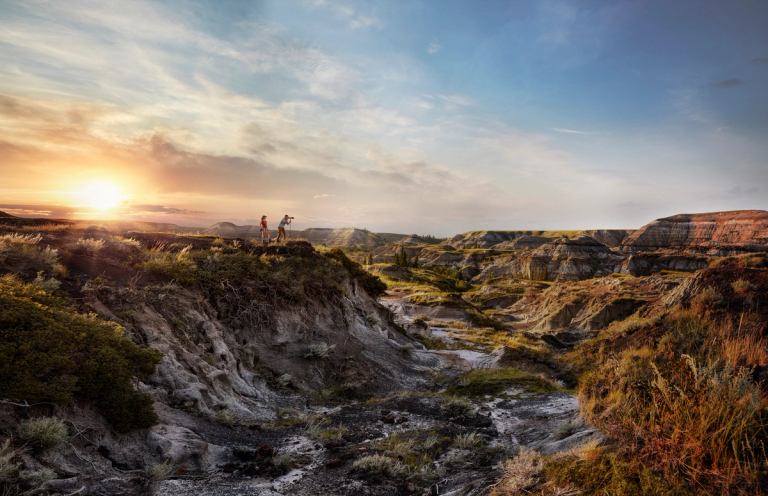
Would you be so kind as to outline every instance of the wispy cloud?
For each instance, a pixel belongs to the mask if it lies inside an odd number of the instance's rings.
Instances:
[[[428,46],[427,49],[427,53],[431,55],[433,55],[437,53],[442,49],[442,45],[436,41],[432,41]]]
[[[752,63],[759,64],[768,64],[768,57],[757,57],[755,58],[751,59]]]
[[[592,135],[597,134],[596,132],[579,130],[568,128],[553,127],[552,130],[559,133],[569,134],[584,135]]]
[[[351,29],[355,29],[378,28],[382,26],[380,19],[373,15],[362,13],[342,0],[308,0],[309,4],[314,7],[323,8],[327,9],[335,14],[339,18],[344,20]]]

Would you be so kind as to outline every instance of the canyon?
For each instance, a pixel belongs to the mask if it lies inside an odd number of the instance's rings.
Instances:
[[[630,323],[660,318],[675,308],[686,307],[713,286],[712,278],[734,263],[749,264],[747,269],[727,269],[729,284],[748,279],[755,294],[763,287],[768,236],[768,211],[743,211],[669,216],[635,230],[542,231],[475,231],[448,239],[336,230],[307,230],[309,239],[267,246],[251,242],[248,229],[220,224],[212,232],[159,232],[137,229],[137,224],[110,227],[0,216],[0,270],[7,301],[32,302],[40,312],[61,308],[118,326],[128,341],[160,353],[156,368],[146,377],[135,381],[137,391],[150,399],[157,418],[151,427],[120,433],[94,404],[79,399],[61,404],[11,396],[0,403],[0,431],[11,434],[24,419],[54,416],[67,424],[68,439],[54,448],[18,451],[19,485],[37,494],[280,495],[351,494],[488,494],[500,480],[504,461],[527,449],[546,454],[566,453],[584,443],[600,443],[606,436],[584,418],[574,390],[580,383],[578,367],[565,358],[576,348]],[[0,318],[16,323],[17,314],[3,313]],[[46,472],[45,481],[31,477]]]

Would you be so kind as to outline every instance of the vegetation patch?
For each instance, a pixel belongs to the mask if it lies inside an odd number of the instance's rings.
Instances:
[[[458,382],[447,389],[448,394],[475,397],[473,396],[496,395],[511,387],[518,387],[530,392],[542,393],[553,392],[559,390],[558,386],[546,378],[513,368],[497,368],[493,369],[475,369],[463,375]]]
[[[545,473],[550,480],[575,486],[584,494],[643,494],[676,495],[699,494],[703,487],[710,494],[757,494],[764,491],[768,444],[767,395],[761,377],[768,363],[768,343],[765,337],[765,295],[768,290],[768,274],[763,270],[747,270],[741,266],[743,258],[697,273],[698,292],[688,299],[689,309],[679,307],[656,319],[633,319],[611,326],[598,337],[579,346],[569,357],[583,374],[580,380],[579,393],[584,418],[608,436],[610,445],[592,451],[588,456],[559,458],[549,461]]]
[[[19,437],[40,449],[47,449],[52,448],[66,441],[68,436],[68,431],[64,421],[55,417],[41,417],[24,420],[20,423],[18,430]]]
[[[122,328],[115,323],[103,320],[91,314],[82,315],[35,284],[25,284],[12,276],[3,276],[0,280],[0,389],[5,397],[32,402],[51,402],[64,405],[78,399],[93,403],[118,432],[147,427],[155,423],[156,418],[150,397],[135,390],[133,382],[137,379],[144,380],[150,376],[160,359],[160,354],[155,350],[139,347],[126,337]]]

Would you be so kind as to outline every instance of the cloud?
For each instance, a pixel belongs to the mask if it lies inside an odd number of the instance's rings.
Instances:
[[[717,81],[712,83],[713,86],[723,89],[727,89],[735,87],[744,84],[743,80],[736,78],[728,78],[730,79],[725,79]]]
[[[325,199],[337,197],[335,196],[337,195],[325,193],[319,193],[321,194],[317,194],[313,195],[313,199]]]
[[[442,48],[441,44],[435,41],[433,41],[428,45],[427,49],[427,53],[431,55],[433,55],[439,52]]]
[[[598,133],[587,131],[578,130],[567,128],[563,128],[555,127],[551,129],[556,132],[567,134],[588,135],[593,135]]]
[[[362,13],[341,0],[308,0],[309,5],[316,8],[323,8],[330,11],[339,18],[345,21],[350,29],[355,29],[378,28],[382,26],[381,20],[372,15]]]
[[[759,64],[768,64],[768,57],[756,57],[751,60],[752,63]]]
[[[21,204],[7,203],[5,204],[0,204],[0,210],[10,214],[23,217],[37,217],[66,218],[71,217],[74,213],[76,209],[62,205],[40,204]]]
[[[204,213],[203,211],[181,208],[171,207],[162,205],[144,204],[132,204],[123,208],[122,211],[128,214],[161,214],[184,215],[199,215]]]

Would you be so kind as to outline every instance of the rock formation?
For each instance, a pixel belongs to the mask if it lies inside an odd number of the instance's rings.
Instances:
[[[702,251],[726,252],[731,251],[758,251],[768,249],[768,211],[756,210],[744,210],[695,214],[681,214],[655,220],[634,232],[621,245],[627,251],[655,250],[668,248],[677,249],[692,249]]]

